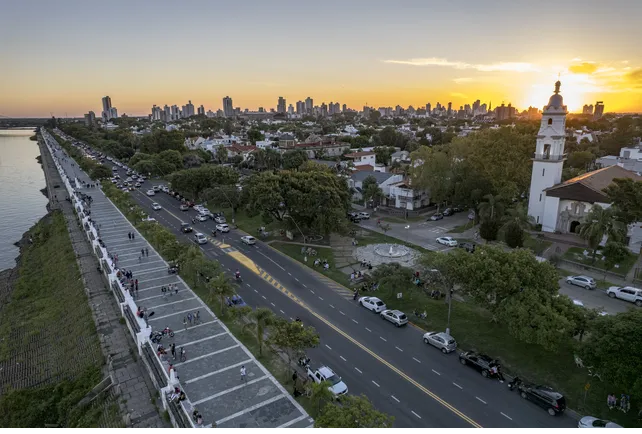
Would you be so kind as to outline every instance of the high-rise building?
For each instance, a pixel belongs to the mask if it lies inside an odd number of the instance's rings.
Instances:
[[[233,99],[228,96],[227,96],[223,98],[223,112],[225,117],[233,117],[234,115],[234,110],[232,100]]]
[[[161,108],[156,106],[157,105],[153,105],[151,112],[151,120],[154,121],[161,120]]]
[[[95,114],[93,111],[89,111],[88,113],[84,115],[84,118],[85,124],[88,128],[89,127],[93,126],[95,123]]]
[[[291,103],[288,107],[288,113],[289,115],[293,115],[294,113],[294,108],[292,104]]]
[[[604,103],[601,101],[597,101],[594,107],[594,110],[593,117],[595,120],[599,119],[603,116],[604,110]]]
[[[164,117],[166,122],[168,122],[172,120],[171,111],[170,107],[167,105],[166,104],[163,108]]]
[[[367,106],[364,106],[363,109],[363,115],[365,118],[369,118],[371,112],[371,108]]]
[[[594,108],[592,104],[590,105],[586,105],[586,103],[583,107],[583,114],[588,115],[592,115],[593,113]]]
[[[345,112],[343,113],[347,112],[347,104],[344,103],[342,107],[342,112]]]
[[[286,102],[285,98],[281,97],[278,98],[277,107],[277,113],[285,114],[286,112]]]
[[[111,108],[112,107],[111,98],[108,96],[106,96],[102,98],[102,102],[103,110],[104,112],[108,112]]]
[[[198,107],[197,111],[198,115],[205,115],[205,110],[203,105],[202,105]]]
[[[187,118],[188,118],[194,115],[195,114],[194,110],[194,106],[191,101],[190,99],[186,105],[185,105],[183,110],[184,112],[184,117]]]
[[[323,102],[320,107],[320,114],[322,117],[326,117],[328,114],[328,108],[325,102]]]
[[[302,101],[297,101],[296,106],[296,113],[302,115],[305,111],[305,103]]]
[[[116,109],[112,106],[111,98],[108,96],[106,96],[102,98],[102,103],[103,109],[102,114],[101,114],[104,122],[106,122],[112,119],[113,118],[117,118],[117,113]],[[116,114],[115,116],[113,115]]]
[[[334,104],[334,107],[333,114],[340,114],[340,110],[341,108],[339,103],[338,102]]]
[[[432,112],[431,107],[432,109],[431,104],[432,103],[427,103],[425,109],[426,107],[426,113],[427,115],[431,115]]]
[[[447,116],[451,116],[452,114],[452,102],[448,102],[447,111]]]
[[[506,107],[502,102],[501,106],[496,107],[495,112],[497,121],[501,121],[510,119],[514,118],[516,114],[516,110],[510,103]]]
[[[110,121],[112,119],[116,119],[118,118],[118,114],[117,109],[116,107],[111,107],[109,111],[110,115],[109,116]]]
[[[311,97],[307,97],[305,101],[305,110],[307,114],[312,114],[314,105],[313,104],[313,100]]]
[[[180,117],[180,111],[177,105],[172,105],[171,108],[171,113],[170,120],[178,120]]]
[[[475,116],[476,116],[482,113],[480,113],[480,109],[481,103],[479,99],[475,101],[472,106],[472,115]]]

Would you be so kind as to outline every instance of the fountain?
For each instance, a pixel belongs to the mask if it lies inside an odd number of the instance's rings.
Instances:
[[[409,249],[404,246],[395,244],[389,244],[391,245],[384,244],[375,246],[374,252],[378,255],[388,258],[400,258],[407,255],[409,253]]]

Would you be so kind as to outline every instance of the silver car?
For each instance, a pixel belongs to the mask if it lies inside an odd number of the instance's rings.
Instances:
[[[595,289],[597,286],[596,281],[592,278],[587,276],[581,275],[575,276],[568,276],[566,279],[566,283],[573,285],[579,286],[589,290]]]
[[[456,350],[457,344],[454,338],[446,333],[442,332],[429,332],[423,335],[423,339],[424,343],[431,345],[441,350],[445,354]]]
[[[399,327],[408,323],[408,319],[406,315],[402,312],[398,310],[385,310],[380,313],[380,315],[383,319],[387,320],[392,323]]]

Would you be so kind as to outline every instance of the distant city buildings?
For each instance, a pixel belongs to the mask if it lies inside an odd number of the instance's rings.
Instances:
[[[95,125],[95,114],[93,111],[89,111],[88,113],[84,115],[84,121],[86,126],[89,127]]]
[[[603,115],[604,111],[604,103],[601,101],[597,101],[595,105],[594,110],[593,119],[598,120],[596,119],[600,119]]]
[[[313,100],[311,97],[307,97],[305,101],[305,110],[306,114],[312,114],[313,112]]]
[[[590,105],[586,105],[586,103],[583,107],[583,109],[582,114],[587,115],[593,115],[594,106],[592,104]]]
[[[233,99],[228,96],[227,96],[223,98],[223,113],[225,117],[232,117],[234,116],[234,112],[232,100]]]
[[[286,113],[286,102],[285,98],[281,97],[278,98],[277,107],[277,113],[284,114]]]
[[[108,96],[102,97],[102,102],[103,110],[101,115],[103,120],[105,123],[117,118],[118,118],[117,109],[112,106],[111,98]]]

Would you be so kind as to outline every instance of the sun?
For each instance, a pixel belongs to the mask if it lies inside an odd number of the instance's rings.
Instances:
[[[586,93],[582,88],[581,82],[579,83],[571,76],[560,78],[561,84],[560,94],[563,96],[564,102],[569,112],[574,112],[581,111],[583,105],[588,102]],[[547,104],[550,97],[554,92],[554,84],[556,80],[547,83],[543,82],[532,85],[526,100],[526,105],[536,107],[541,110]]]

